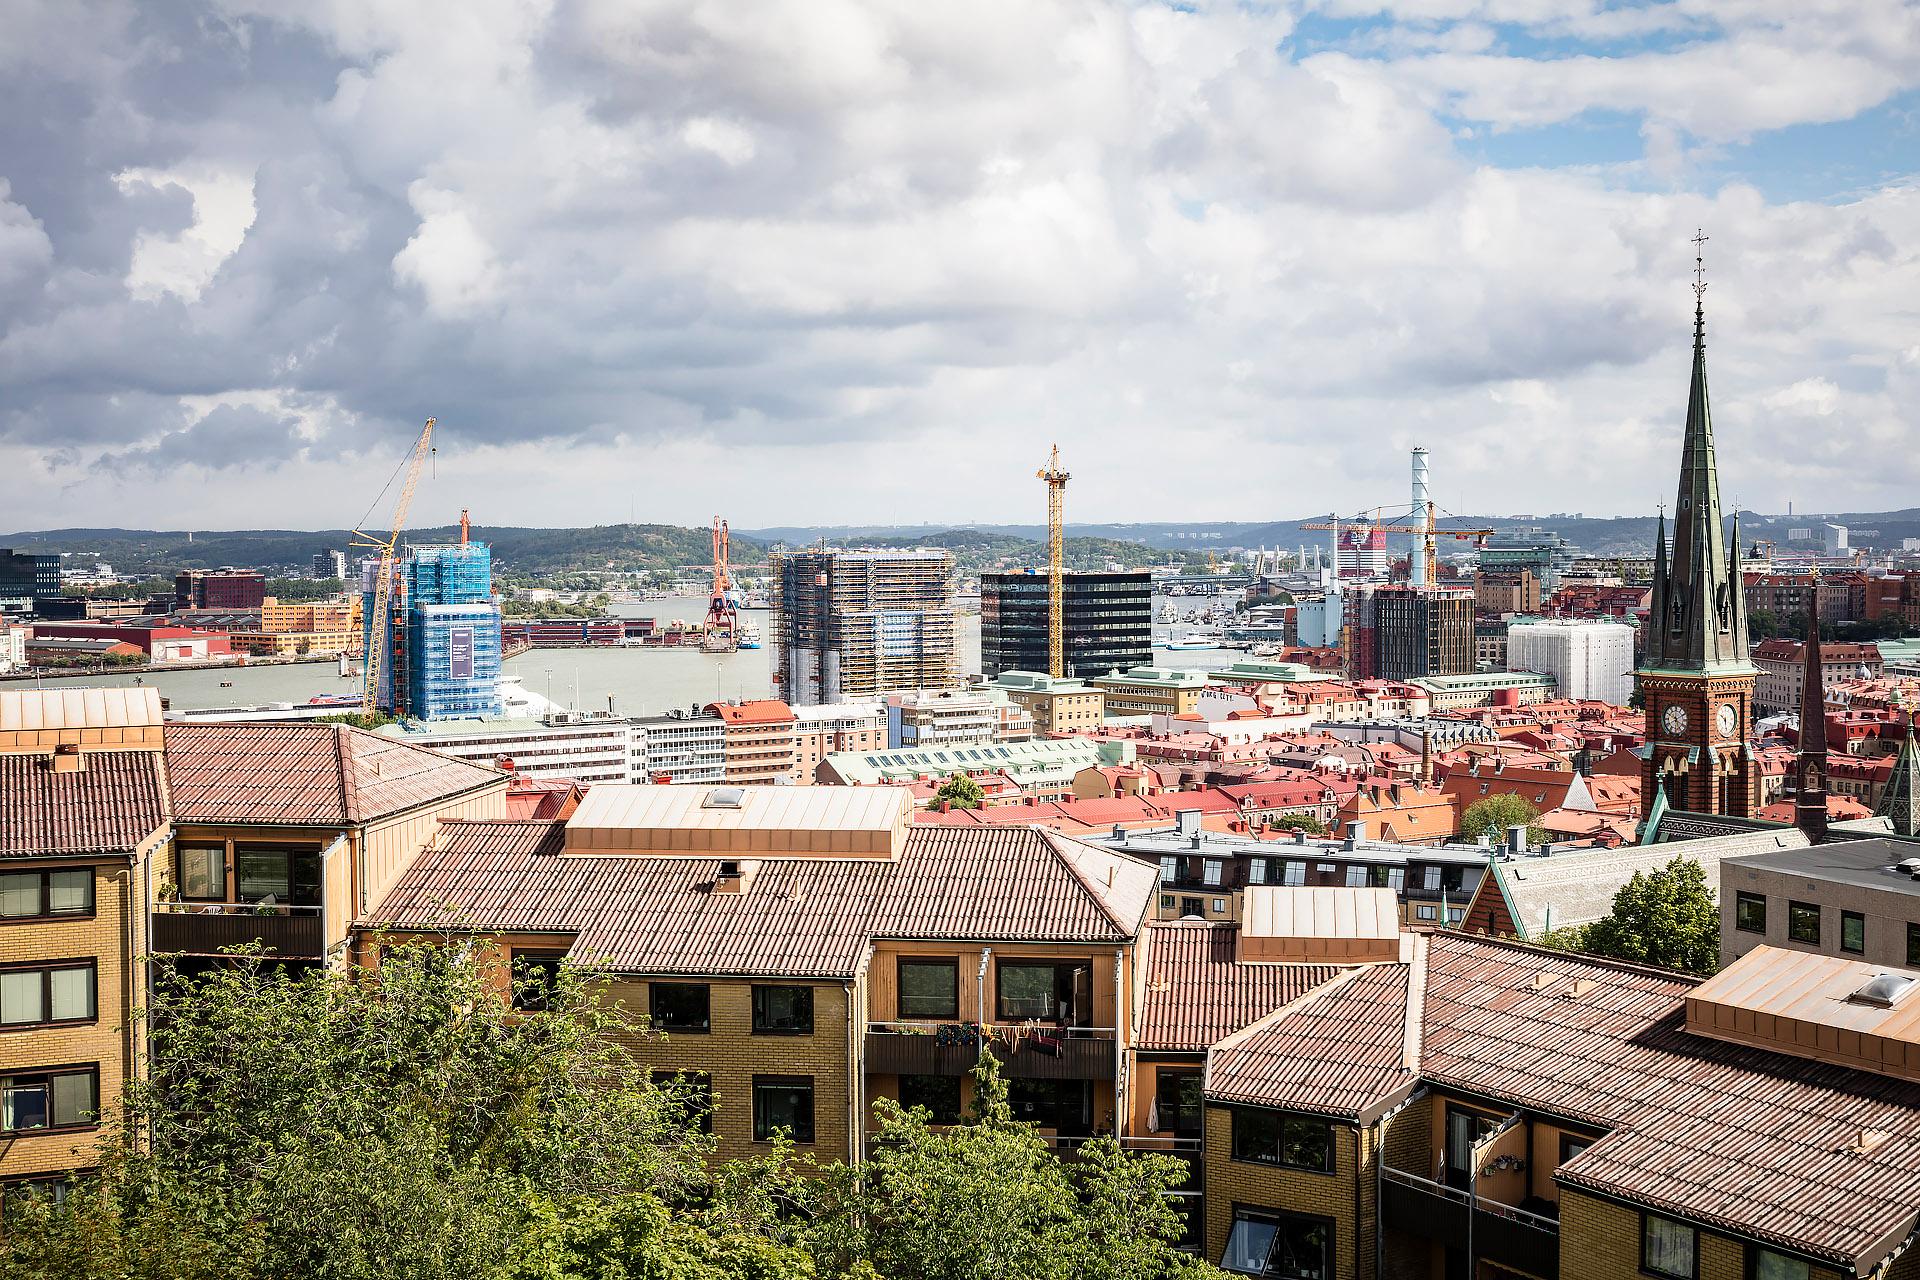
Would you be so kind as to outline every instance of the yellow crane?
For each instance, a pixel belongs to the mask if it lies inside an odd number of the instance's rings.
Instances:
[[[432,449],[431,439],[436,419],[428,418],[407,466],[404,483],[395,506],[388,535],[383,538],[377,533],[356,529],[349,545],[378,552],[379,558],[374,581],[374,597],[369,616],[367,652],[364,656],[363,714],[373,715],[378,711],[378,698],[383,672],[390,662],[393,646],[390,612],[394,581],[398,573],[396,551],[422,467]]]
[[[1056,443],[1052,447],[1047,467],[1036,474],[1047,484],[1050,556],[1048,661],[1050,675],[1057,678],[1065,676],[1064,631],[1064,589],[1063,494],[1070,477],[1059,465],[1058,448]]]

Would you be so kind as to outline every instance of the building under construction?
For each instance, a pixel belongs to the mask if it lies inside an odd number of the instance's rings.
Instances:
[[[498,684],[501,668],[501,616],[492,596],[490,551],[485,543],[407,547],[391,608],[391,660],[381,670],[376,704],[382,710],[405,718],[430,719],[497,716],[503,713]],[[369,559],[363,581],[366,640],[371,645],[375,562]]]
[[[776,553],[773,562],[778,585],[774,597],[775,682],[779,698],[796,707],[878,699],[889,693],[949,687],[958,682],[951,555],[944,550],[819,550]]]

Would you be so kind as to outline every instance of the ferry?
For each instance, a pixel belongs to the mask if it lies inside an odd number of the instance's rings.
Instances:
[[[757,627],[747,623],[739,630],[737,641],[737,648],[743,650],[756,650],[762,647],[761,637]]]
[[[1189,633],[1182,636],[1169,638],[1160,648],[1171,651],[1210,650],[1218,647],[1218,639],[1197,633]]]

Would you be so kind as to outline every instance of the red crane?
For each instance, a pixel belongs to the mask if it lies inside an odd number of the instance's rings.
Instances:
[[[728,527],[726,521],[716,515],[712,527],[712,584],[701,644],[702,651],[717,653],[731,653],[738,648],[739,635],[737,602],[734,598],[728,561]]]

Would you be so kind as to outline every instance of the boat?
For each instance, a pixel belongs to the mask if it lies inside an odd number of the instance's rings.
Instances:
[[[761,638],[757,627],[749,624],[742,627],[738,635],[737,648],[743,650],[756,650],[762,647]]]
[[[230,688],[234,687],[234,681],[219,681],[219,688]]]
[[[1217,639],[1197,633],[1189,633],[1178,637],[1170,637],[1168,641],[1159,647],[1169,651],[1184,651],[1213,649],[1218,647]]]

